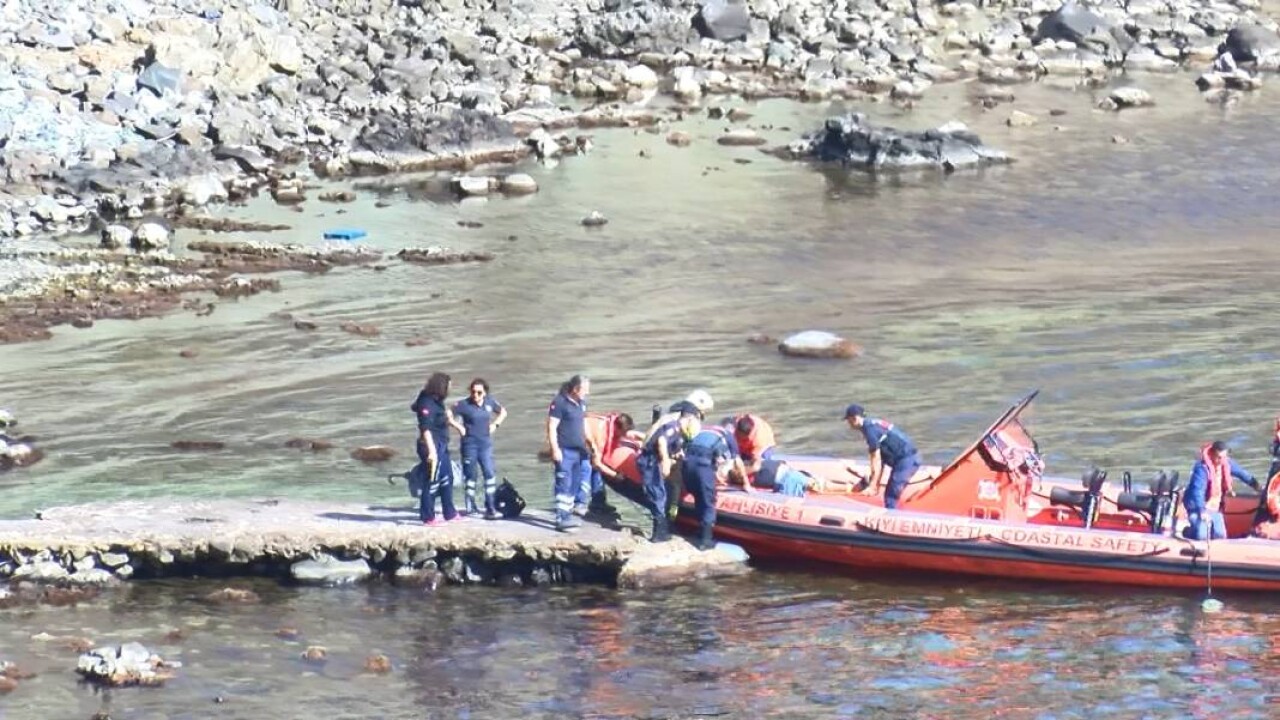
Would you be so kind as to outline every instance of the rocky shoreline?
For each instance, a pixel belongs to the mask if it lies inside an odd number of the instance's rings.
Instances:
[[[129,580],[174,577],[270,577],[297,584],[335,586],[381,579],[433,589],[441,584],[494,584],[513,586],[584,582],[630,588],[661,586],[746,572],[745,555],[728,545],[702,553],[683,540],[654,545],[630,532],[590,525],[574,536],[557,533],[550,515],[529,511],[519,519],[490,522],[474,519],[440,528],[423,528],[413,508],[275,500],[124,502],[56,508],[40,512],[34,520],[0,520],[0,578],[7,578],[13,589],[0,588],[0,606],[51,600],[42,586],[93,589]],[[210,602],[241,602],[253,599],[231,588]]]
[[[1012,100],[1008,85],[1042,80],[1108,90],[1098,107],[1116,112],[1157,102],[1142,86],[1144,73],[1185,71],[1208,98],[1223,102],[1260,86],[1263,76],[1280,68],[1280,34],[1258,0],[1062,4],[1059,0],[1008,0],[998,3],[859,0],[855,2],[688,0],[548,3],[542,0],[263,0],[64,2],[55,7],[24,0],[0,9],[0,343],[40,339],[56,324],[87,325],[100,318],[152,316],[182,306],[191,290],[232,296],[274,289],[274,281],[240,278],[237,273],[262,271],[215,252],[194,259],[165,256],[171,226],[231,231],[280,229],[211,217],[204,210],[265,194],[293,208],[308,200],[309,179],[434,170],[453,173],[442,182],[456,196],[537,192],[530,176],[474,168],[587,152],[591,142],[562,132],[572,128],[665,126],[723,95],[894,103],[907,110],[937,84],[968,81],[970,100],[990,110]],[[957,124],[918,133],[871,127],[856,113],[772,154],[830,161],[861,171],[977,167],[1009,160]],[[86,231],[100,233],[104,252],[97,254],[30,239]],[[719,137],[720,144],[751,146],[767,142],[748,127]],[[346,191],[323,194],[322,202],[347,202],[352,196]],[[1035,122],[1015,109],[1007,118],[1010,126]],[[427,253],[400,257],[434,264],[440,259]],[[687,145],[688,136],[675,130],[667,142]]]
[[[0,16],[0,125],[5,189],[0,195],[0,237],[79,229],[94,223],[241,197],[276,182],[287,169],[306,162],[321,176],[511,162],[531,153],[529,134],[576,126],[622,125],[653,122],[652,99],[663,94],[688,107],[711,93],[761,97],[884,99],[910,104],[937,83],[971,79],[993,87],[1058,75],[1092,84],[1141,81],[1135,73],[1192,69],[1208,91],[1253,87],[1258,73],[1280,69],[1280,38],[1257,0],[1061,4],[1058,0],[1016,0],[987,4],[901,0],[758,2],[695,0],[544,3],[540,0],[374,0],[245,2],[172,0],[105,4],[80,0],[51,5],[28,1],[7,4]],[[585,112],[568,98],[599,104]]]

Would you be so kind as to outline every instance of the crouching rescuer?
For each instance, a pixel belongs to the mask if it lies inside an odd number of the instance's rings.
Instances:
[[[696,545],[701,550],[708,550],[714,547],[713,532],[716,515],[716,494],[719,481],[731,472],[742,478],[746,478],[746,472],[733,431],[733,418],[728,418],[722,426],[706,425],[690,439],[685,447],[681,469],[685,489],[693,496],[696,514],[699,521],[699,533]]]

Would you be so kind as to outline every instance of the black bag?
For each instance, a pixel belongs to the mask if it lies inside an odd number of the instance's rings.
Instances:
[[[420,462],[413,466],[409,471],[398,474],[393,474],[388,476],[388,482],[394,484],[397,478],[405,480],[409,493],[412,498],[420,498],[427,484],[428,479],[426,467],[424,463]]]
[[[511,519],[519,517],[526,506],[526,502],[511,483],[504,477],[495,492],[494,499],[495,508],[504,518]]]

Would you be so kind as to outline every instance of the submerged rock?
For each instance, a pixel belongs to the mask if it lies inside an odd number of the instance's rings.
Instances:
[[[958,169],[1008,163],[1012,159],[1004,152],[984,145],[978,136],[959,123],[950,123],[938,128],[921,132],[902,131],[889,127],[872,127],[864,114],[856,113],[843,118],[832,118],[815,134],[792,143],[786,154],[793,158],[840,162],[845,165],[871,171],[895,171],[925,169],[937,169],[949,172]]]
[[[120,646],[99,648],[81,655],[75,671],[92,681],[115,687],[138,685],[149,686],[161,685],[173,676],[166,669],[178,666],[174,663],[168,663],[137,642],[131,642]]]
[[[811,330],[794,334],[782,340],[778,346],[779,352],[786,356],[827,359],[847,359],[856,357],[861,354],[861,348],[849,340],[829,332]]]

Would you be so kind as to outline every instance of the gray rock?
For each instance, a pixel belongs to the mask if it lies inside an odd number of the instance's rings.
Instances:
[[[1108,96],[1118,109],[1122,109],[1153,106],[1155,102],[1149,93],[1139,88],[1133,87],[1122,87],[1114,89]]]
[[[182,73],[179,69],[167,66],[157,62],[152,62],[137,77],[137,86],[151,91],[157,96],[162,96],[168,93],[178,94],[180,90]]]
[[[453,185],[455,190],[459,195],[466,196],[484,196],[489,194],[491,186],[490,178],[483,176],[458,176],[453,179]]]
[[[736,40],[745,40],[751,31],[750,14],[745,0],[704,0],[693,20],[693,26],[701,36],[725,42]]]
[[[305,60],[303,52],[295,38],[289,35],[279,35],[273,41],[270,48],[269,61],[272,67],[278,71],[290,74],[297,74],[303,67]]]
[[[779,352],[787,356],[829,359],[847,359],[860,355],[860,349],[853,343],[831,332],[810,330],[794,334],[782,340],[778,347]]]
[[[66,581],[74,585],[93,586],[101,586],[110,585],[118,582],[117,577],[110,571],[100,568],[89,568],[91,569],[78,570],[66,578]]]
[[[342,561],[328,555],[323,554],[315,559],[302,561],[293,564],[290,569],[291,575],[295,581],[304,584],[331,586],[347,585],[361,582],[371,577],[372,571],[367,562],[362,559]]]
[[[225,201],[228,197],[228,193],[223,183],[216,175],[207,174],[189,178],[183,185],[181,191],[183,201],[197,207],[202,206],[214,201]]]
[[[107,552],[103,552],[98,555],[98,563],[100,566],[112,569],[118,568],[129,563],[130,559],[127,553]],[[126,230],[128,229],[118,225],[109,227],[106,229],[115,228],[122,228]]]
[[[145,685],[157,685],[163,683],[167,676],[158,673],[157,668],[165,666],[173,667],[176,663],[164,663],[161,659],[139,643],[131,642],[120,646],[97,648],[81,655],[77,663],[76,671],[91,680],[112,686]]]
[[[810,136],[791,144],[787,152],[791,157],[841,162],[844,166],[873,171],[922,169],[929,168],[950,171],[961,168],[1007,163],[1011,160],[1004,152],[983,145],[979,137],[958,124],[921,132],[903,132],[890,127],[872,127],[863,114],[855,114],[846,117],[829,119],[821,130]]]
[[[164,226],[157,223],[143,223],[136,228],[130,242],[130,246],[135,250],[142,252],[166,250],[169,246],[169,230]]]
[[[1039,42],[1046,39],[1063,40],[1080,45],[1094,45],[1109,51],[1118,45],[1118,40],[1112,30],[1112,24],[1104,18],[1078,5],[1073,0],[1069,0],[1056,10],[1048,14],[1042,19],[1033,36],[1033,42]]]
[[[516,173],[502,177],[501,184],[501,191],[506,194],[519,195],[536,193],[539,187],[533,177],[523,173]]]
[[[1238,62],[1257,62],[1280,53],[1280,37],[1274,32],[1256,24],[1242,24],[1230,29],[1218,52],[1228,52]]]
[[[52,583],[65,580],[69,575],[68,571],[60,563],[49,560],[22,565],[13,572],[12,578],[16,580],[23,579],[41,583]]]
[[[213,156],[218,159],[227,159],[235,161],[244,171],[249,172],[263,174],[269,171],[273,167],[274,162],[252,147],[225,145],[219,145],[213,148]]]

